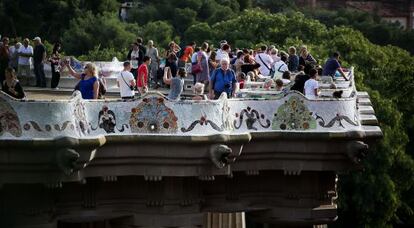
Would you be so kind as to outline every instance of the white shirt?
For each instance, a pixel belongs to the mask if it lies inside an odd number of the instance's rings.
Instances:
[[[32,46],[28,45],[27,48],[23,45],[19,48],[18,53],[25,54],[29,54],[33,55],[33,50]],[[20,65],[30,65],[31,63],[31,57],[27,57],[19,56],[18,63]]]
[[[133,75],[131,72],[127,71],[123,71],[118,75],[117,80],[119,84],[120,92],[121,97],[130,97],[135,95],[134,91],[130,89],[130,82],[131,80],[135,80]]]
[[[224,58],[230,59],[229,56],[229,54],[225,51],[224,51],[221,49],[220,48],[217,52],[217,54],[215,60],[219,62],[220,64],[220,61]]]
[[[132,50],[131,55],[131,65],[133,69],[137,69],[138,67],[138,60],[137,60],[139,57],[139,49],[137,50]]]
[[[269,76],[271,67],[272,67],[273,61],[273,60],[268,54],[264,53],[258,53],[255,57],[255,61],[260,64],[259,70],[262,75]]]
[[[307,80],[304,85],[304,90],[305,96],[309,99],[317,99],[317,96],[315,96],[315,89],[318,89],[318,82],[314,79],[310,78],[312,79]]]
[[[276,79],[281,79],[284,72],[287,71],[288,71],[288,67],[286,63],[282,61],[279,61],[274,64],[273,68],[275,72],[273,78]]]
[[[196,63],[197,61],[197,56],[198,52],[194,52],[192,55],[191,60],[192,63]]]

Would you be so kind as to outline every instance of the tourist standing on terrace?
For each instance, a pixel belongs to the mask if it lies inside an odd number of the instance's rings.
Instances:
[[[41,39],[40,37],[35,37],[33,40],[35,44],[34,52],[33,53],[34,67],[34,71],[36,78],[36,87],[40,87],[45,88],[46,86],[46,80],[44,70],[44,64],[46,60],[46,49],[44,45],[42,44]]]
[[[61,46],[60,42],[56,42],[54,45],[52,52],[52,54],[49,60],[51,63],[51,69],[52,73],[51,86],[52,89],[58,89],[57,87],[59,83],[60,79],[60,66],[59,64],[60,60],[60,56]]]
[[[189,61],[194,51],[194,49],[196,44],[193,40],[193,42],[191,42],[186,46],[184,50],[180,50],[182,51],[182,55],[177,57],[179,57],[178,67],[185,67],[185,64]]]
[[[287,63],[286,65],[287,60],[287,56],[286,55],[282,55],[281,58],[281,60],[275,63],[273,67],[274,74],[271,77],[275,79],[281,79],[284,72],[289,70],[288,67]]]
[[[208,100],[207,96],[205,95],[204,94],[204,89],[205,85],[202,83],[196,83],[193,88],[194,96],[193,95],[192,100],[197,100],[195,101],[202,100]]]
[[[198,53],[201,49],[200,47],[196,47],[193,54],[192,54],[191,58],[191,62],[192,66],[196,64],[197,64],[197,59]],[[196,79],[196,74],[192,72],[191,73],[193,76],[193,84],[196,84],[197,80]]]
[[[296,48],[294,46],[290,46],[288,51],[289,53],[288,63],[288,67],[289,71],[294,72],[298,71],[299,62],[299,58],[296,54]]]
[[[226,42],[227,43],[223,43],[225,42],[221,43],[221,49],[217,50],[217,54],[215,59],[218,64],[220,64],[221,60],[224,58],[230,59],[229,56],[230,50],[231,52],[230,45]]]
[[[2,83],[2,90],[7,94],[17,99],[23,99],[25,96],[25,94],[22,87],[17,79],[14,68],[9,67],[5,69],[5,79]]]
[[[221,67],[215,70],[212,74],[209,85],[209,91],[210,99],[218,99],[223,92],[225,92],[229,98],[233,97],[235,93],[236,87],[236,82],[235,72],[231,69],[229,67],[229,60],[230,59],[224,58],[220,61]]]
[[[337,71],[339,72],[344,79],[348,81],[350,79],[348,79],[343,71],[339,62],[340,55],[339,52],[334,52],[331,58],[327,60],[327,61],[324,66],[322,75],[325,76],[330,76],[334,79],[335,79],[335,75]]]
[[[177,55],[177,54],[181,49],[178,44],[177,44],[173,41],[172,40],[169,44],[168,48],[166,52],[166,55],[165,55],[168,59],[168,56],[172,53],[176,55]]]
[[[11,46],[9,49],[9,58],[10,56],[9,66],[12,67],[17,73],[18,61],[18,57],[19,59],[18,52],[19,50],[22,45],[20,42],[16,42],[15,45]]]
[[[133,99],[135,94],[134,89],[136,85],[136,83],[133,74],[129,71],[131,71],[131,66],[130,62],[124,62],[123,65],[124,69],[120,73],[117,78],[117,85],[120,89],[120,95],[122,99]]]
[[[29,46],[29,40],[30,39],[26,38],[23,40],[23,44],[18,51],[19,58],[18,59],[18,75],[21,76],[29,77],[31,73],[31,58],[33,55],[33,48],[30,44]]]
[[[135,76],[133,77],[137,77],[137,74],[138,68],[140,64],[140,53],[141,55],[139,48],[139,44],[135,42],[135,43],[132,44],[132,48],[129,52],[127,58],[130,61],[131,65],[131,73]]]
[[[144,60],[143,59],[146,54],[147,51],[145,46],[143,44],[143,38],[139,37],[136,40],[138,46],[139,52],[138,65],[141,65],[142,64]]]
[[[183,92],[184,84],[184,79],[187,75],[185,68],[181,67],[180,67],[178,71],[178,75],[176,77],[172,77],[171,71],[169,67],[165,67],[164,70],[163,82],[168,85],[170,85],[170,90],[168,95],[168,99],[175,101],[181,100],[180,99],[181,93]]]
[[[151,61],[150,57],[146,56],[144,56],[143,60],[144,62],[140,66],[138,69],[137,86],[138,90],[140,93],[140,95],[143,95],[148,92],[148,67],[151,63]]]
[[[7,37],[3,37],[2,41],[3,43],[0,48],[0,83],[4,83],[3,82],[5,79],[5,71],[9,64],[10,57],[9,54],[9,38]]]
[[[157,73],[159,66],[160,62],[158,50],[154,45],[153,41],[151,40],[149,40],[147,49],[146,56],[149,56],[151,60],[151,64],[149,66],[150,77],[152,82],[154,83],[154,88],[158,88],[158,82]]]
[[[317,62],[312,55],[308,51],[306,46],[303,46],[300,52],[299,65],[303,65],[305,67],[304,71],[307,75],[308,74],[310,73],[310,69],[312,69],[316,66]]]
[[[80,91],[83,99],[98,99],[99,89],[99,82],[97,69],[95,65],[91,63],[87,63],[84,68],[84,72],[82,73],[78,73],[71,67],[69,62],[64,62],[67,67],[70,75],[80,80],[77,85],[75,89]]]
[[[319,86],[317,80],[316,82],[317,70],[315,69],[311,69],[310,72],[310,79],[305,82],[304,89],[305,94],[306,98],[311,99],[317,99],[318,97],[318,90]]]
[[[236,60],[234,64],[234,66],[236,74],[240,74],[238,73],[242,72],[241,67],[244,63],[244,55],[243,51],[238,51],[236,55]]]
[[[212,51],[209,57],[208,62],[209,67],[209,71],[212,72],[216,69],[218,65],[216,61],[215,60],[217,53],[214,51]]]
[[[267,46],[263,45],[264,46],[261,46],[259,53],[257,53],[255,57],[255,61],[260,64],[260,68],[259,69],[260,73],[264,76],[270,76],[270,74],[272,70],[271,68],[273,64],[273,59],[266,53],[267,49]]]
[[[197,57],[197,63],[201,68],[201,72],[200,70],[197,74],[196,72],[196,81],[199,82],[203,83],[206,85],[207,85],[210,78],[210,73],[208,65],[208,57],[206,52],[208,48],[208,43],[204,42],[202,45],[201,50],[198,52]]]

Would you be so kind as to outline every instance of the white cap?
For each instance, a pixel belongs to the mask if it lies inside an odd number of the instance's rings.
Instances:
[[[36,37],[32,40],[34,41],[38,41],[41,42],[41,38],[40,37]]]

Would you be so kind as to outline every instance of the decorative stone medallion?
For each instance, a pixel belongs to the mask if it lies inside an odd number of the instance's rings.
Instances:
[[[285,103],[280,106],[274,116],[272,126],[272,130],[305,130],[316,129],[316,121],[312,115],[313,113],[309,111],[305,104],[303,100],[296,96],[291,96]]]
[[[145,97],[140,104],[136,107],[131,109],[130,123],[131,133],[176,133],[178,128],[177,123],[177,118],[172,109],[168,108],[164,103],[164,98],[160,97]]]
[[[22,130],[21,128],[19,119],[17,114],[10,104],[7,101],[0,97],[0,136],[7,132],[16,137],[20,137],[22,134]]]

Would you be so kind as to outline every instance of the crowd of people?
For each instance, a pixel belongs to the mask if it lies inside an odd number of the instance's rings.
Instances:
[[[145,46],[142,38],[138,38],[132,44],[117,80],[122,99],[133,99],[137,90],[140,95],[147,93],[151,89],[157,89],[161,87],[170,87],[168,98],[172,100],[179,100],[183,90],[185,78],[189,75],[193,76],[194,99],[217,99],[222,93],[226,93],[228,97],[235,97],[238,90],[245,88],[246,83],[252,81],[260,81],[265,82],[263,88],[269,89],[273,86],[278,91],[297,90],[310,99],[316,99],[318,95],[318,82],[315,78],[319,75],[331,76],[335,79],[338,74],[348,80],[340,65],[339,53],[335,52],[322,69],[316,60],[305,46],[301,46],[297,55],[297,47],[289,47],[288,52],[280,51],[274,46],[268,47],[264,45],[257,49],[238,49],[232,50],[230,45],[226,40],[220,41],[218,49],[214,49],[206,41],[199,46],[193,41],[182,47],[172,41],[162,54],[150,39]],[[19,41],[9,46],[9,39],[5,36],[0,42],[0,80],[3,90],[8,94],[16,98],[21,98],[25,95],[16,77],[30,76],[31,64],[33,64],[37,87],[46,87],[44,64],[50,64],[52,72],[51,88],[58,88],[61,69],[67,68],[70,75],[80,80],[75,89],[80,91],[84,99],[101,99],[105,93],[106,89],[98,74],[96,66],[91,63],[86,64],[83,73],[76,72],[67,61],[61,61],[61,45],[58,41],[53,48],[52,54],[47,58],[46,49],[39,36],[33,39],[34,49],[30,44],[30,39],[24,39],[22,45]]]

